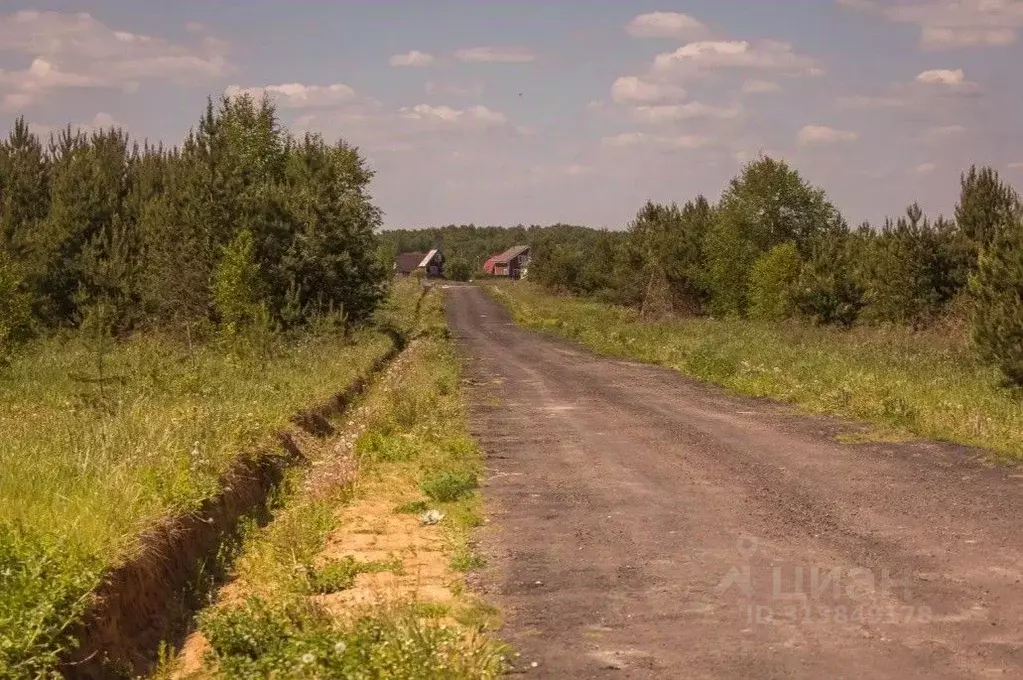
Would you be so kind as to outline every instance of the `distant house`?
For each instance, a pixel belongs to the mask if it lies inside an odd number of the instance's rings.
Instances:
[[[434,278],[443,277],[443,268],[444,258],[439,249],[433,249],[426,253],[416,251],[401,253],[396,256],[394,267],[395,272],[403,276],[409,276],[418,269],[422,269],[427,277]]]
[[[530,260],[530,247],[526,245],[519,245],[511,248],[487,260],[484,266],[484,272],[497,276],[505,276],[515,279],[522,278],[526,274]]]
[[[414,251],[415,252],[407,252],[398,254],[395,260],[394,268],[397,273],[403,276],[409,276],[412,272],[416,270],[426,255],[426,253]]]
[[[428,277],[443,277],[443,269],[444,259],[442,254],[438,249],[434,248],[427,253],[418,266],[424,269]]]

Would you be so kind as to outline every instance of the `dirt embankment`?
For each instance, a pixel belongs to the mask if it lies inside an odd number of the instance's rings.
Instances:
[[[93,595],[85,615],[73,632],[79,647],[67,655],[62,670],[66,677],[93,680],[121,676],[132,677],[152,671],[162,642],[177,647],[183,639],[192,615],[202,604],[202,582],[224,576],[217,559],[220,548],[235,537],[242,518],[253,517],[261,524],[267,520],[267,498],[289,467],[307,462],[300,443],[304,433],[319,438],[334,433],[330,419],[344,411],[365,390],[375,376],[403,351],[406,338],[392,331],[393,347],[365,376],[323,404],[294,415],[295,430],[278,432],[279,448],[242,455],[221,478],[220,492],[189,515],[165,518],[140,537],[138,554],[109,571]]]

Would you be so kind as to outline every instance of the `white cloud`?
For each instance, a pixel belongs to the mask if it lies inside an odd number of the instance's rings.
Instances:
[[[936,50],[969,47],[1003,47],[1016,42],[1018,30],[1023,26],[1023,2],[1014,0],[838,0],[839,4],[855,9],[877,13],[891,21],[916,25],[920,30],[919,46],[925,50]]]
[[[962,69],[951,70],[945,69],[936,69],[922,72],[916,76],[915,80],[920,83],[931,85],[955,86],[962,85],[965,81],[965,75]]]
[[[854,142],[858,139],[858,135],[854,132],[842,130],[820,125],[807,125],[800,130],[798,136],[798,142],[800,146],[828,145],[833,144]]]
[[[1011,170],[1023,170],[1023,162],[1011,162],[1006,166]]]
[[[396,54],[391,57],[389,62],[391,66],[398,67],[426,67],[435,64],[437,60],[433,55],[416,50],[412,50],[403,54]]]
[[[523,47],[499,47],[489,46],[460,49],[455,54],[455,58],[465,63],[527,63],[535,60],[535,54]]]
[[[915,173],[923,175],[933,173],[937,167],[934,163],[926,162],[919,165],[914,168]]]
[[[693,39],[701,37],[708,33],[708,29],[703,23],[688,15],[675,12],[655,12],[635,16],[626,27],[627,32],[633,37],[644,38],[662,38]]]
[[[25,10],[0,16],[0,52],[10,52],[32,56],[31,66],[21,71],[0,71],[0,92],[3,109],[8,110],[30,106],[48,93],[61,88],[108,88],[135,91],[143,80],[162,80],[187,85],[224,76],[231,70],[226,58],[228,50],[224,42],[207,34],[202,26],[194,24],[186,28],[197,39],[193,45],[176,44],[162,38],[112,29],[86,13],[75,14],[47,11]]]
[[[664,74],[697,74],[704,71],[723,69],[770,71],[796,76],[815,76],[823,74],[815,59],[794,52],[789,43],[764,39],[754,44],[748,41],[701,41],[689,43],[672,52],[660,54],[654,59],[653,72]]]
[[[979,93],[981,89],[977,83],[967,80],[963,69],[935,69],[922,72],[916,76],[915,82],[917,86],[930,89],[934,91],[957,96],[964,95],[968,96]]]
[[[885,94],[873,95],[862,95],[840,96],[835,101],[837,107],[846,110],[877,110],[912,107],[917,108],[932,108],[940,104],[934,101],[936,97],[970,97],[981,93],[981,88],[977,83],[967,80],[965,73],[962,69],[934,69],[921,72],[910,82],[893,83]]]
[[[627,76],[616,79],[612,86],[611,92],[613,101],[617,103],[633,103],[652,104],[680,100],[686,97],[686,90],[678,86],[666,83],[655,83],[633,76]]]
[[[639,106],[632,110],[631,115],[638,122],[648,124],[657,124],[696,119],[733,119],[739,116],[740,111],[736,108],[729,108],[717,107],[696,102],[673,105]]]
[[[507,117],[502,113],[491,110],[484,106],[474,106],[463,109],[457,109],[447,106],[433,106],[426,104],[419,104],[412,107],[402,108],[399,112],[400,117],[411,121],[415,121],[447,127],[456,127],[483,128],[503,126],[508,123]]]
[[[779,84],[773,81],[757,80],[751,80],[745,82],[742,87],[742,93],[755,94],[778,92],[781,88]]]
[[[233,84],[225,90],[225,96],[232,97],[242,94],[248,94],[258,101],[265,94],[271,97],[281,108],[296,109],[332,108],[340,105],[357,102],[361,99],[351,87],[341,83],[322,86],[292,83],[245,88]]]
[[[683,149],[688,150],[706,147],[713,142],[710,138],[697,135],[688,135],[670,136],[652,135],[640,132],[630,132],[602,138],[602,144],[608,147],[617,148],[640,147],[652,147],[664,149]]]

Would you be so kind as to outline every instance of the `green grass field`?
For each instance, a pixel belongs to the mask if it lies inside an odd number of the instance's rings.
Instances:
[[[848,330],[813,326],[795,322],[781,324],[740,320],[691,319],[662,323],[644,323],[633,310],[584,300],[552,296],[527,283],[488,287],[522,326],[571,339],[607,355],[631,358],[676,369],[685,375],[724,386],[739,394],[768,397],[797,405],[811,412],[839,415],[875,424],[883,435],[912,435],[983,447],[1014,461],[1023,458],[1023,398],[1000,386],[998,372],[976,360],[962,330],[953,328],[916,332],[901,328],[860,327]]]
[[[50,672],[61,649],[68,644],[63,633],[79,613],[104,570],[137,552],[140,532],[160,518],[193,509],[218,490],[218,476],[242,453],[276,445],[272,436],[299,410],[317,405],[363,376],[393,345],[389,335],[369,327],[345,338],[336,333],[308,333],[299,338],[215,340],[194,348],[161,336],[143,335],[110,347],[100,360],[96,347],[80,338],[51,339],[33,345],[0,375],[0,677],[38,677]],[[396,318],[409,315],[418,290],[406,287],[381,315]]]

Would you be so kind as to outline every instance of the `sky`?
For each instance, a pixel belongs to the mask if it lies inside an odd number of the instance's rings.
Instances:
[[[113,0],[30,2],[0,0],[0,120],[8,125],[21,114],[42,134],[68,123],[86,128],[121,125],[135,137],[177,144],[198,120],[207,98],[244,91],[272,96],[284,123],[295,132],[313,131],[357,145],[376,174],[370,190],[389,228],[471,223],[500,225],[567,223],[623,229],[646,200],[684,202],[702,192],[714,201],[743,164],[763,153],[788,160],[811,183],[823,187],[851,224],[897,214],[915,200],[931,215],[952,214],[961,170],[973,163],[990,165],[1023,189],[1023,0],[862,0],[516,1],[396,0],[319,2],[254,0]]]

